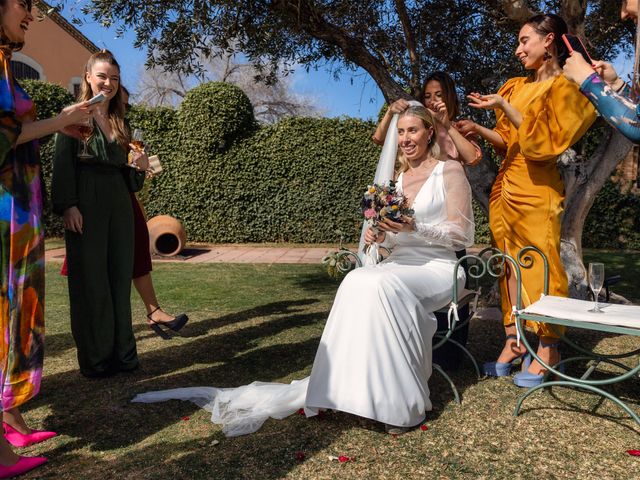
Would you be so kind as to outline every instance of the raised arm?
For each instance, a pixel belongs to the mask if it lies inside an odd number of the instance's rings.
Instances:
[[[25,143],[35,139],[41,138],[62,130],[74,124],[79,123],[90,115],[91,109],[87,106],[88,102],[82,102],[77,104],[71,105],[65,108],[55,117],[32,122],[24,123],[19,136],[17,140],[17,144]]]
[[[619,92],[614,91],[610,86],[603,82],[597,74],[593,73],[580,85],[580,90],[594,106],[606,121],[623,135],[631,141],[636,144],[640,143],[640,104],[636,103],[629,99],[630,91],[629,87],[623,82]]]
[[[456,128],[463,136],[478,135],[491,144],[497,151],[503,152],[507,150],[507,145],[502,136],[497,131],[487,128],[470,120],[464,119],[456,122]]]
[[[372,137],[373,142],[378,145],[383,145],[387,134],[388,129],[394,114],[401,113],[409,107],[408,100],[400,99],[391,104],[377,127]]]
[[[431,112],[438,123],[438,128],[444,129],[451,140],[455,149],[456,155],[452,158],[458,160],[467,165],[474,165],[480,162],[482,158],[482,152],[478,144],[473,139],[474,135],[464,135],[457,130],[455,123],[450,120],[447,107],[444,101],[436,101],[433,105],[433,109]]]

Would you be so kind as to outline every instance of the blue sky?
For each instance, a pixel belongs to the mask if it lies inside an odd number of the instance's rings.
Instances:
[[[301,67],[295,70],[292,87],[295,92],[314,98],[318,107],[329,117],[346,116],[367,119],[376,119],[379,111],[384,102],[383,95],[375,84],[364,71],[343,73],[338,81],[332,75],[323,69],[306,71]],[[146,52],[133,48],[134,32],[127,32],[123,38],[116,38],[115,29],[106,29],[97,23],[89,22],[77,28],[100,48],[107,48],[113,52],[121,65],[123,84],[132,91],[136,91],[139,76],[146,59]],[[633,58],[620,57],[613,62],[621,77],[628,80],[633,67]],[[73,3],[69,2],[61,14],[70,20],[75,12]]]
[[[318,107],[329,117],[346,116],[368,119],[377,117],[378,113],[384,102],[383,95],[375,84],[365,72],[360,72],[355,75],[349,72],[342,75],[339,81],[334,80],[332,75],[323,70],[306,72],[302,67],[296,69],[293,78],[292,87],[295,92],[309,96],[315,99]],[[95,44],[100,48],[107,48],[113,52],[122,68],[121,72],[123,84],[132,91],[136,91],[139,76],[146,59],[146,52],[133,48],[134,36],[132,31],[126,33],[123,38],[116,38],[115,28],[106,29],[96,22],[89,22],[76,27]],[[68,2],[65,8],[61,13],[69,20],[77,13],[72,2]]]

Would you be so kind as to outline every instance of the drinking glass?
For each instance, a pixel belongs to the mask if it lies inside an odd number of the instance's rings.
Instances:
[[[140,129],[134,129],[131,139],[131,142],[136,150],[140,151],[144,150],[144,135],[142,130]]]
[[[589,284],[592,291],[594,295],[594,299],[595,303],[593,308],[587,311],[594,313],[604,313],[604,311],[599,308],[598,303],[598,297],[599,293],[602,288],[604,281],[604,263],[589,263]]]
[[[131,143],[133,146],[133,150],[138,152],[142,152],[145,146],[144,143],[144,135],[143,130],[139,129],[134,129],[131,138]],[[137,165],[135,161],[131,160],[131,164],[127,165],[133,168],[137,168]]]
[[[90,116],[89,118],[79,124],[78,125],[78,131],[82,137],[83,144],[82,147],[82,151],[78,154],[78,158],[83,159],[87,159],[95,157],[88,151],[88,140],[93,133],[94,128],[93,125],[93,120]]]

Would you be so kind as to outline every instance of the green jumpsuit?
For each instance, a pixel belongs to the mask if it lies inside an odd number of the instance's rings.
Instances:
[[[91,377],[103,376],[119,371],[130,371],[138,367],[136,344],[132,328],[130,296],[133,266],[134,232],[130,192],[140,190],[144,181],[144,173],[126,167],[127,153],[117,141],[110,142],[96,124],[94,133],[87,143],[94,158],[80,160],[77,155],[82,142],[60,133],[56,135],[52,188],[53,212],[62,215],[69,207],[76,206],[83,217],[82,234],[65,231],[71,323],[81,374]]]

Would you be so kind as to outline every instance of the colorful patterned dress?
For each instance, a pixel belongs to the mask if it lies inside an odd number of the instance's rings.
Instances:
[[[42,197],[38,148],[36,140],[15,146],[23,123],[35,121],[35,106],[23,89],[14,81],[9,63],[12,52],[0,49],[0,217],[1,291],[0,300],[2,333],[0,365],[2,375],[1,408],[5,411],[21,405],[38,393],[41,381],[44,350],[44,239],[41,221],[42,211]]]

